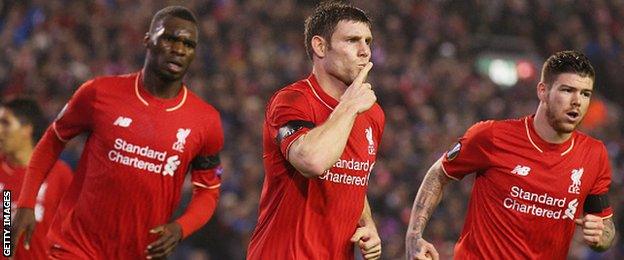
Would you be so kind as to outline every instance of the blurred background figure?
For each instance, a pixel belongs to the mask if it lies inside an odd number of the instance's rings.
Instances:
[[[34,146],[41,137],[45,128],[48,124],[39,106],[34,100],[27,98],[14,98],[0,105],[0,191],[10,191],[13,211],[15,209],[25,175],[26,168],[33,152]],[[14,249],[13,253],[14,259],[47,259],[50,243],[46,235],[57,211],[62,218],[63,209],[59,209],[59,204],[73,177],[70,167],[62,161],[57,161],[48,177],[44,182],[38,192],[35,207],[35,220],[39,228],[34,232],[28,245],[20,241]]]
[[[375,33],[372,49],[372,62],[376,65],[369,79],[386,114],[386,127],[371,181],[368,196],[383,243],[383,259],[404,259],[404,237],[415,192],[429,166],[473,123],[485,119],[513,118],[532,113],[537,104],[535,92],[540,62],[556,51],[574,49],[584,52],[596,68],[595,97],[580,130],[603,141],[609,153],[613,172],[610,202],[614,206],[616,229],[622,230],[624,155],[624,127],[621,115],[624,104],[624,52],[624,2],[602,0],[588,1],[486,0],[451,1],[372,0],[352,2],[370,13]],[[130,1],[118,0],[68,1],[63,0],[0,1],[0,91],[1,95],[28,94],[37,98],[44,108],[47,119],[52,119],[81,82],[98,75],[128,73],[139,69],[145,56],[140,41],[153,13],[166,5],[181,4],[193,10],[198,15],[200,43],[195,60],[186,78],[193,90],[221,111],[226,141],[221,157],[224,172],[220,204],[211,222],[182,245],[173,257],[192,259],[243,259],[257,216],[258,203],[263,177],[261,150],[263,111],[269,96],[281,86],[306,76],[310,70],[303,43],[303,17],[310,15],[317,1],[285,0]],[[450,188],[424,233],[440,252],[442,259],[449,259],[462,226],[472,182],[468,178]],[[578,237],[573,240],[569,259],[621,259],[624,251],[621,239],[609,251],[600,254],[591,252]],[[61,158],[72,164],[77,161],[83,141],[73,141]]]

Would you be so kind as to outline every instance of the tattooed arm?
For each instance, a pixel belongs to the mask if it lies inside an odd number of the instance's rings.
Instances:
[[[406,236],[406,253],[407,259],[438,259],[439,256],[434,246],[422,238],[423,231],[428,221],[441,199],[445,185],[451,180],[444,172],[441,165],[443,159],[439,159],[428,171],[420,187],[412,208],[408,230]]]
[[[613,243],[615,235],[615,227],[612,218],[603,219],[595,215],[587,214],[583,218],[575,220],[576,224],[582,227],[583,236],[585,243],[589,245],[593,250],[601,252],[606,250],[611,247]]]

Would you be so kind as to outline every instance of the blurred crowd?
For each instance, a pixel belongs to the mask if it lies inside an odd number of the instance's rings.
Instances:
[[[427,169],[472,124],[481,120],[519,117],[534,113],[537,103],[535,88],[539,74],[519,81],[513,86],[504,89],[476,71],[475,64],[480,53],[493,51],[538,57],[534,70],[552,53],[566,49],[576,49],[586,53],[595,66],[597,77],[591,110],[581,130],[602,140],[607,145],[613,168],[611,202],[616,212],[616,224],[619,231],[624,231],[623,183],[624,167],[624,122],[621,118],[624,104],[624,51],[624,2],[600,0],[583,1],[561,0],[478,0],[460,1],[371,0],[352,3],[368,11],[373,20],[373,68],[369,79],[386,114],[386,126],[377,163],[370,183],[368,196],[383,242],[383,259],[404,259],[404,237],[414,196]],[[207,226],[180,245],[173,257],[183,259],[243,259],[256,220],[259,196],[263,180],[262,153],[262,127],[265,103],[274,91],[309,74],[312,62],[306,57],[303,41],[303,23],[318,1],[288,0],[196,0],[184,1],[110,0],[73,1],[67,0],[26,0],[22,1],[0,1],[0,91],[3,97],[27,95],[37,98],[51,121],[79,85],[94,76],[135,72],[141,68],[145,52],[142,41],[152,15],[159,9],[170,4],[184,5],[193,10],[199,19],[200,42],[197,56],[186,79],[190,88],[221,111],[226,141],[221,157],[224,169],[221,199],[215,215]],[[436,245],[444,259],[449,259],[461,229],[474,177],[470,176],[447,187],[443,200],[427,226],[425,237]],[[603,254],[593,253],[576,237],[570,250],[570,259],[623,259],[624,247],[620,239],[612,249]],[[81,149],[83,137],[69,144],[62,158],[75,166]]]

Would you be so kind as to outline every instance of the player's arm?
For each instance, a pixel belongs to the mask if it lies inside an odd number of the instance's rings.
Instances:
[[[444,187],[452,180],[444,172],[442,165],[442,158],[433,164],[433,165],[428,171],[419,189],[412,208],[409,224],[406,236],[406,253],[408,259],[430,259],[428,258],[438,259],[438,254],[433,245],[422,238],[423,232],[434,210],[439,203],[442,197]]]
[[[60,154],[65,147],[65,143],[58,138],[55,133],[51,125],[46,131],[34,150],[30,161],[26,171],[24,180],[17,205],[17,209],[14,217],[12,226],[13,230],[13,239],[12,244],[17,245],[21,235],[24,234],[24,247],[29,250],[29,243],[36,224],[34,210],[37,194],[42,184],[55,164]]]
[[[206,125],[210,125],[210,134],[200,152],[192,161],[190,166],[191,170],[191,182],[193,186],[192,197],[182,216],[174,221],[167,224],[152,228],[150,234],[160,234],[160,237],[155,241],[147,246],[148,259],[155,258],[165,257],[173,251],[179,242],[199,229],[207,223],[212,216],[214,212],[218,202],[220,191],[222,169],[219,154],[223,147],[224,140],[220,117],[217,116],[214,120]]]
[[[364,259],[378,259],[381,255],[381,240],[372,217],[370,206],[368,202],[367,197],[365,197],[364,204],[364,208],[360,219],[358,225],[359,225],[350,241],[358,245],[362,252]]]
[[[306,177],[310,178],[320,176],[328,169],[339,159],[343,152],[356,117],[358,114],[367,110],[375,103],[376,99],[374,92],[371,89],[371,85],[367,83],[363,83],[373,65],[370,62],[366,67],[362,69],[354,81],[347,89],[340,99],[339,103],[329,117],[324,123],[312,129],[308,132],[298,137],[291,145],[288,151],[288,160],[294,167]]]
[[[92,106],[96,91],[93,80],[85,83],[78,89],[50,127],[46,131],[34,150],[25,174],[24,180],[18,201],[17,208],[13,222],[12,228],[14,229],[13,246],[23,233],[25,233],[24,246],[27,247],[32,233],[35,227],[35,218],[33,209],[36,203],[36,198],[41,185],[53,167],[64,147],[66,142],[82,132],[90,131],[92,122],[93,108]]]

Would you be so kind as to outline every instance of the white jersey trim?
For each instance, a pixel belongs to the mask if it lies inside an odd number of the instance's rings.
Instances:
[[[213,189],[217,188],[221,186],[221,184],[211,185],[213,186],[207,186],[198,182],[192,182],[193,185],[203,188],[208,189]]]
[[[444,167],[443,163],[444,157],[443,159],[444,155],[438,160],[440,161],[440,165],[445,175],[450,178],[456,181],[460,181],[459,179],[448,174],[448,173]]]
[[[185,85],[182,85],[183,93],[183,97],[181,101],[176,106],[168,108],[165,110],[168,112],[174,111],[178,109],[184,105],[186,101],[188,93],[188,91]],[[139,79],[141,75],[141,72],[139,72],[135,80],[135,93],[137,97],[145,106],[149,106],[149,103],[140,95],[138,83]]]
[[[305,80],[311,89],[316,98],[323,104],[328,108],[333,111],[334,109],[325,102],[322,99],[315,90],[311,83],[307,78],[306,80]]]
[[[52,130],[53,129],[55,134],[59,140],[65,143],[66,143],[70,140],[67,140],[61,137],[56,127],[56,122],[53,122],[52,126]]]
[[[543,150],[537,146],[533,140],[530,134],[528,122],[528,117],[526,117],[524,121],[525,123],[525,127],[527,136],[531,144],[541,153],[543,153]],[[573,138],[571,142],[571,145],[565,151],[561,153],[561,156],[563,156],[569,153],[573,148],[575,143],[575,139]]]

